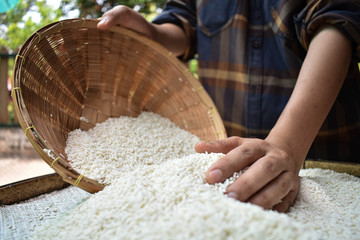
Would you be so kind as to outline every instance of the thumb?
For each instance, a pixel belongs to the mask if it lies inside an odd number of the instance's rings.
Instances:
[[[97,20],[101,20],[100,21],[97,25],[97,27],[101,30],[106,30],[110,28],[112,26],[109,20],[110,19],[106,17],[102,17]]]
[[[204,142],[200,142],[195,145],[195,151],[199,153],[209,152],[209,153],[213,152],[214,153],[221,153],[226,154],[238,146],[243,142],[243,138],[237,137],[230,137],[225,139],[216,141],[210,143]]]
[[[125,25],[126,23],[129,19],[132,13],[132,9],[129,8],[125,6],[117,6],[112,9],[104,13],[104,14],[100,19],[99,17],[100,22],[96,26],[101,30],[106,30],[115,25]]]

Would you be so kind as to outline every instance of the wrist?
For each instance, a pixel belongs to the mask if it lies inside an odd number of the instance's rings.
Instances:
[[[296,137],[287,136],[276,132],[273,129],[265,139],[265,141],[275,146],[283,151],[287,154],[289,159],[295,162],[297,169],[299,170],[301,169],[306,158],[306,157],[311,145],[311,143],[303,142],[301,141]]]

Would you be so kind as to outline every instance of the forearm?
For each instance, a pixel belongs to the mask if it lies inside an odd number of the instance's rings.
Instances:
[[[311,42],[294,90],[292,95],[286,107],[282,113],[278,121],[266,139],[278,146],[291,150],[290,151],[299,162],[298,167],[300,167],[311,145],[333,104],[340,90],[346,75],[351,59],[351,44],[349,40],[345,38],[339,30],[334,27],[325,27],[315,36]]]
[[[153,39],[158,42],[165,47],[175,55],[178,56],[182,55],[184,53],[186,46],[186,39],[184,31],[178,26],[174,24],[168,23],[164,23],[166,24],[152,24],[153,26]]]

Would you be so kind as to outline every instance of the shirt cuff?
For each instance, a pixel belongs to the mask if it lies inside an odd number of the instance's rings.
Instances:
[[[360,25],[359,4],[355,4],[350,1],[345,0],[340,3],[328,3],[332,1],[324,0],[312,1],[294,18],[297,37],[304,48],[307,50],[312,38],[321,27],[325,25],[332,25],[336,27],[352,42],[353,48],[353,56],[357,62],[360,60]]]

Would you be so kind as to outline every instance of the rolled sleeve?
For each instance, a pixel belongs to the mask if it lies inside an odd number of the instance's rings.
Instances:
[[[338,0],[334,1],[328,0],[314,0],[309,2],[305,8],[297,15],[295,17],[295,24],[297,36],[300,42],[305,49],[307,49],[313,36],[318,31],[320,27],[326,24],[334,25],[343,32],[343,33],[353,44],[353,56],[358,62],[360,59],[360,1]]]

